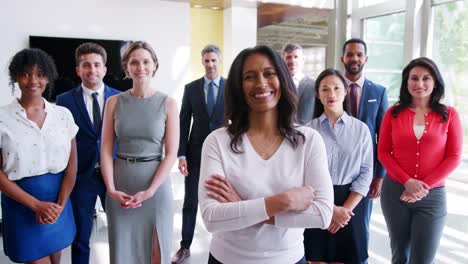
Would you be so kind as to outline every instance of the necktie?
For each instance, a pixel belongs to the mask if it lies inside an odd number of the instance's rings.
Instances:
[[[98,94],[99,93],[95,92],[92,94],[93,102],[93,121],[96,132],[99,134],[101,129],[102,123],[100,107],[97,98]]]
[[[358,111],[357,88],[357,84],[353,83],[351,83],[350,86],[350,106],[351,114],[352,116],[357,118],[358,116]]]
[[[207,103],[207,107],[208,115],[211,116],[214,109],[215,102],[214,93],[214,83],[215,82],[211,81],[208,86]]]

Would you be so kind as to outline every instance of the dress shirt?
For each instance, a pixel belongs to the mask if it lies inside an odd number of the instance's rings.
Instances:
[[[364,85],[365,80],[365,76],[364,75],[360,75],[362,76],[356,81],[355,82],[351,81],[345,77],[345,78],[347,85],[347,96],[349,97],[351,93],[350,92],[350,86],[353,82],[354,83],[358,86],[356,86],[357,98],[357,112],[359,115],[359,110],[360,102],[362,94],[362,89]]]
[[[212,80],[214,83],[214,102],[216,106],[217,97],[220,84],[221,76],[219,76],[213,80],[208,79],[205,75],[204,78],[204,92],[205,104],[207,101],[208,93],[209,85],[209,84]]]
[[[3,159],[3,171],[8,177],[12,181],[27,177],[41,175],[48,172],[57,173],[63,171],[66,167],[68,163],[71,147],[71,141],[76,134],[78,129],[69,110],[63,107],[50,104],[44,99],[46,115],[42,128],[39,128],[37,124],[27,118],[26,111],[19,103],[16,98],[12,103],[0,108],[0,147],[2,151]]]
[[[300,138],[296,149],[285,139],[272,157],[267,160],[262,159],[254,149],[245,133],[239,146],[242,153],[234,153],[230,147],[231,138],[226,128],[221,128],[211,133],[204,142],[202,152],[199,191],[199,201],[202,218],[208,231],[213,233],[210,250],[214,257],[225,264],[249,264],[268,263],[275,264],[294,263],[304,256],[303,235],[304,228],[327,228],[331,220],[333,208],[333,191],[329,173],[326,164],[326,150],[322,139],[318,132],[308,127],[301,127],[297,129],[305,135],[305,143]],[[269,219],[265,205],[265,198],[299,186],[311,186],[315,191],[315,197],[310,207],[302,212],[287,212],[275,216],[275,225],[269,225],[261,222]],[[213,174],[221,175],[227,178],[234,187],[241,198],[241,202],[221,203],[207,196],[207,191],[203,183]]]
[[[104,103],[105,99],[104,90],[104,84],[102,83],[100,87],[97,90],[93,90],[86,87],[82,84],[81,86],[83,91],[83,97],[87,111],[92,123],[94,124],[93,111],[93,99],[92,95],[95,91],[96,92],[98,93],[97,100],[100,107],[101,118],[104,108]]]
[[[333,184],[336,185],[345,185],[351,183],[350,190],[358,193],[366,197],[373,177],[373,147],[369,129],[366,124],[344,112],[342,116],[337,120],[333,128],[330,125],[329,119],[324,113],[319,117],[312,120],[309,124],[320,133],[324,140],[327,152],[328,162],[328,166]]]
[[[299,87],[299,85],[302,80],[305,76],[304,73],[300,72],[296,74],[297,75],[292,76],[292,78],[296,88],[297,90]]]
[[[432,188],[445,185],[445,179],[461,162],[463,143],[463,130],[459,116],[456,110],[452,107],[448,107],[448,118],[446,122],[441,122],[441,115],[434,112],[430,112],[425,115],[425,129],[421,138],[417,139],[415,135],[413,126],[415,113],[408,108],[404,109],[394,118],[391,113],[392,106],[386,113],[382,123],[378,148],[378,156],[380,161],[387,170],[387,176],[403,185],[411,178],[423,181]]]

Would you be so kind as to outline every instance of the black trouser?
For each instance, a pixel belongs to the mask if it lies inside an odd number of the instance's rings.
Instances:
[[[185,189],[184,202],[182,212],[182,240],[180,244],[181,248],[190,248],[193,238],[196,224],[196,220],[198,205],[198,188],[200,168],[200,161],[196,162],[188,162],[189,175],[185,177]]]

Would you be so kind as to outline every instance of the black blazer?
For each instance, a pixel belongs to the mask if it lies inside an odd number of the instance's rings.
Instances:
[[[223,126],[224,122],[224,87],[225,79],[221,76],[215,107],[211,116],[208,116],[204,90],[204,79],[203,77],[190,83],[185,86],[180,115],[180,138],[178,156],[185,156],[188,162],[199,162],[201,158],[201,151],[203,143],[207,136],[214,130]],[[190,125],[193,118],[193,122],[191,128]]]

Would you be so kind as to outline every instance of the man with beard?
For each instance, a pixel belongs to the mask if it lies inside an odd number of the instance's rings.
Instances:
[[[304,125],[312,120],[315,101],[315,80],[305,75],[303,71],[305,60],[303,49],[299,44],[295,43],[289,43],[284,46],[283,51],[283,58],[287,65],[289,71],[293,79],[296,89],[298,100],[297,119],[297,123]]]
[[[198,205],[198,189],[202,146],[207,136],[214,130],[222,126],[224,121],[224,87],[225,79],[220,75],[219,70],[221,59],[221,51],[216,45],[207,45],[201,52],[203,65],[205,70],[204,76],[186,85],[183,96],[180,114],[180,141],[178,153],[179,160],[178,169],[185,177],[185,191],[184,202],[182,212],[182,239],[180,243],[180,248],[172,259],[172,263],[179,264],[184,263],[186,259],[190,256],[190,247],[193,239]]]
[[[380,127],[384,115],[388,107],[388,102],[386,90],[383,86],[376,84],[365,78],[363,73],[363,69],[368,60],[366,43],[362,40],[357,38],[353,38],[346,41],[343,47],[343,53],[341,60],[345,68],[345,75],[348,86],[347,94],[349,105],[349,110],[351,115],[366,123],[370,131],[372,137],[374,154],[374,159],[373,178],[368,195],[363,201],[366,208],[366,216],[365,218],[367,230],[366,234],[368,242],[369,236],[369,229],[370,217],[372,210],[372,199],[380,197],[381,188],[382,182],[386,172],[382,165],[377,158],[377,145],[379,138]]]

